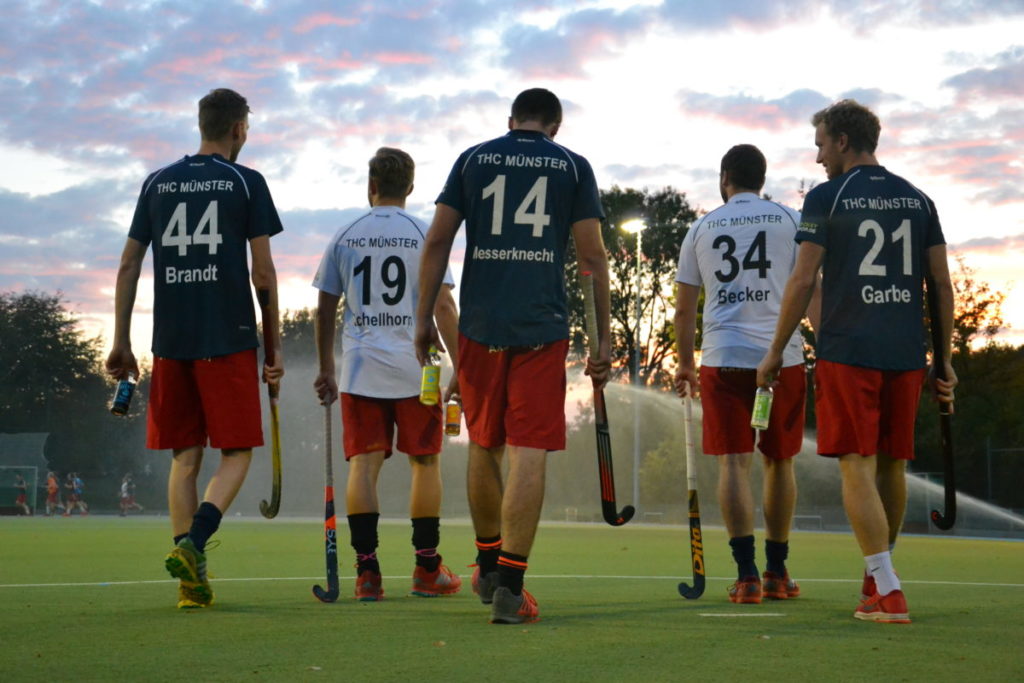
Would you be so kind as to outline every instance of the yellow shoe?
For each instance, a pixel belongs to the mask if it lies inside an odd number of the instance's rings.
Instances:
[[[208,584],[204,586],[201,584],[197,584],[185,581],[181,581],[179,585],[178,594],[179,599],[177,605],[178,609],[183,609],[204,608],[212,605],[214,601],[214,595]]]

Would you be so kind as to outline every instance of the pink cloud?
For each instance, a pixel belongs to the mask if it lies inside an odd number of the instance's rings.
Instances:
[[[430,55],[419,53],[383,52],[374,55],[375,60],[383,64],[390,65],[406,65],[410,64],[423,65],[435,63],[435,58]]]
[[[304,18],[292,28],[292,31],[299,34],[304,34],[317,28],[328,26],[334,26],[345,27],[355,25],[359,23],[359,19],[338,16],[327,13],[317,13]]]

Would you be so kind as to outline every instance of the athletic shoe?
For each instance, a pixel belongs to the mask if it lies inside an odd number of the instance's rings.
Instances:
[[[356,581],[355,590],[355,599],[362,601],[380,601],[384,599],[384,592],[382,588],[382,577],[380,573],[369,570],[365,570],[359,574]]]
[[[469,565],[477,567],[472,576],[471,583],[473,592],[479,596],[482,604],[492,604],[494,592],[498,585],[499,579],[499,572],[493,571],[481,576],[479,567],[475,565]]]
[[[460,590],[462,581],[460,577],[452,572],[447,566],[440,564],[434,572],[428,572],[424,567],[416,565],[413,576],[412,594],[421,597],[434,597],[456,593]]]
[[[165,567],[172,577],[179,579],[181,583],[179,587],[179,608],[181,604],[181,598],[183,590],[199,598],[189,600],[205,606],[213,603],[214,595],[207,576],[205,555],[197,550],[190,538],[186,535],[165,558]]]
[[[862,600],[854,613],[854,618],[882,623],[897,623],[904,624],[911,623],[905,598],[901,590],[895,590],[884,596],[877,593],[865,600]]]
[[[177,608],[181,609],[204,608],[213,604],[213,595],[212,591],[198,590],[201,585],[183,581],[179,584]]]
[[[539,621],[539,610],[535,598],[523,588],[521,595],[515,596],[508,587],[498,586],[493,593],[492,615],[491,624],[509,624],[532,623]]]
[[[728,593],[730,601],[734,603],[749,604],[760,604],[762,600],[762,587],[760,578],[755,575],[751,575],[739,580],[728,588]]]
[[[762,589],[763,597],[769,599],[786,599],[795,598],[800,595],[800,589],[797,583],[791,579],[787,570],[782,576],[769,571],[763,572]]]
[[[865,571],[862,582],[861,597],[860,596],[861,601],[867,600],[877,594],[877,587],[873,575]]]

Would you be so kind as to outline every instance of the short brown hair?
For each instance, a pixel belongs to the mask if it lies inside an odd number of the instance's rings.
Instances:
[[[369,160],[369,176],[377,185],[378,194],[383,197],[394,198],[402,198],[406,196],[414,181],[415,163],[409,154],[397,148],[381,147],[376,152],[374,157]]]
[[[550,91],[542,88],[533,88],[521,92],[512,103],[511,116],[515,122],[538,121],[542,125],[560,124],[562,119],[562,108],[558,97]]]
[[[881,128],[879,119],[873,112],[853,99],[843,99],[815,113],[811,120],[812,126],[825,125],[825,130],[831,138],[836,139],[842,134],[846,134],[851,148],[858,152],[874,153],[878,143]]]
[[[728,180],[734,187],[756,191],[760,191],[765,182],[766,172],[766,160],[763,154],[756,146],[749,144],[741,144],[733,147],[724,155],[721,161],[721,173],[726,173]]]
[[[202,138],[211,141],[222,140],[231,130],[232,126],[246,118],[250,111],[246,98],[231,89],[223,88],[213,89],[199,101],[199,126]]]

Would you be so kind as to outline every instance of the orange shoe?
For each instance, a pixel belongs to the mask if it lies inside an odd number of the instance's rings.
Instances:
[[[862,583],[861,596],[862,601],[867,600],[877,594],[877,586],[874,578],[869,572],[865,571]]]
[[[460,590],[462,581],[460,577],[452,572],[447,566],[440,564],[434,572],[429,572],[419,564],[415,568],[412,580],[412,594],[421,597],[434,597],[456,593]]]
[[[734,603],[749,604],[760,604],[762,600],[762,587],[760,578],[755,575],[742,578],[728,588],[728,593],[730,601]]]
[[[787,570],[782,576],[769,571],[763,572],[762,587],[763,597],[769,599],[789,599],[798,597],[800,593],[799,585],[795,581],[791,579]]]
[[[911,623],[905,597],[901,590],[894,590],[883,597],[877,592],[866,600],[862,600],[854,613],[854,618],[882,623],[892,623],[907,624]]]
[[[476,567],[472,576],[471,583],[473,592],[479,596],[482,603],[487,605],[492,604],[494,592],[498,585],[498,578],[499,574],[496,570],[481,576],[479,566],[475,565],[469,565]]]
[[[519,596],[514,595],[508,587],[500,586],[495,589],[493,596],[491,624],[510,624],[533,623],[540,620],[538,606],[535,598],[524,588]]]
[[[380,573],[369,570],[364,570],[357,578],[355,588],[355,599],[361,601],[380,601],[384,599],[384,592],[382,588],[382,577]]]

